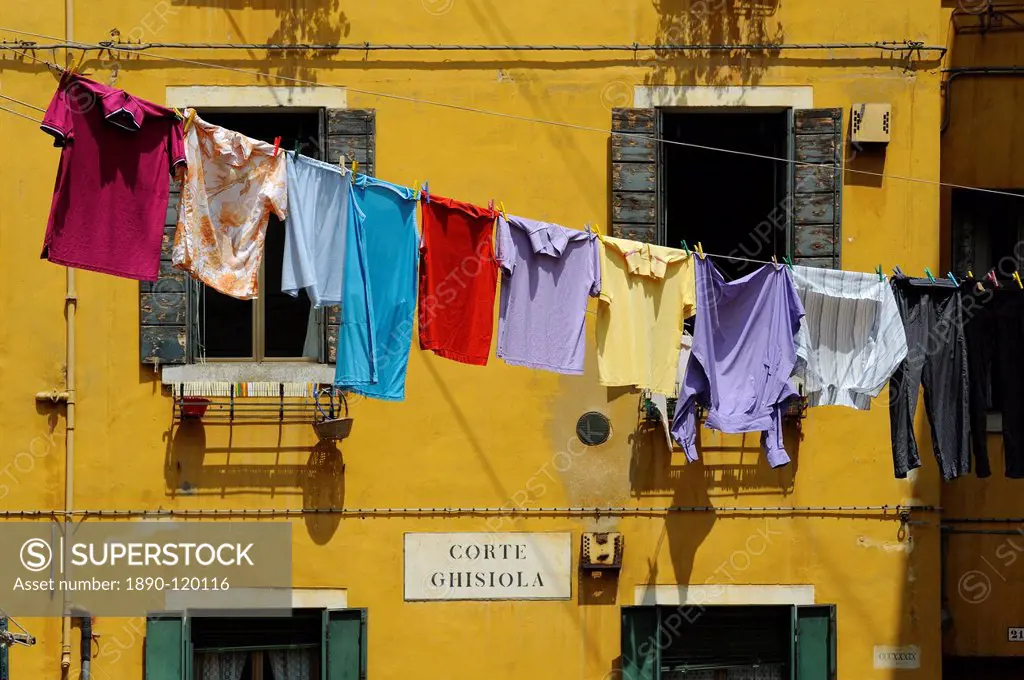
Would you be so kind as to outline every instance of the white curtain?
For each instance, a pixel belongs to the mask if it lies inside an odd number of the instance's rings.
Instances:
[[[299,649],[297,650],[272,650],[268,652],[269,657],[274,676],[273,680],[310,680],[311,674],[312,649]]]
[[[199,653],[198,658],[198,679],[203,680],[240,680],[249,654],[242,652],[224,652],[222,653]]]

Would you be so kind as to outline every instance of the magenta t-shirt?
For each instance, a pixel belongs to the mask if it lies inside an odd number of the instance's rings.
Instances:
[[[169,196],[169,179],[176,165],[185,163],[182,124],[173,111],[77,75],[65,75],[53,97],[40,127],[55,138],[54,146],[63,147],[41,257],[60,265],[153,282],[158,276],[161,244]]]

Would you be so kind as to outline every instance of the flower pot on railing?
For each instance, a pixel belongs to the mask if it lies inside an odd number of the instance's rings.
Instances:
[[[191,396],[181,397],[181,417],[184,419],[200,419],[204,416],[211,401],[205,397]]]
[[[315,392],[315,397],[317,413],[313,425],[315,431],[320,441],[340,440],[348,437],[352,429],[353,419],[348,416],[348,406],[344,393],[332,387],[326,387]],[[328,406],[326,412],[320,398],[325,396]]]

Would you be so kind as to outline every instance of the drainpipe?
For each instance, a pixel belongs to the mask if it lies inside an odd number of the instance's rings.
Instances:
[[[74,487],[74,444],[76,399],[75,386],[75,339],[77,299],[75,280],[75,269],[68,267],[66,271],[66,297],[65,301],[66,321],[66,430],[64,528],[65,539],[71,536]],[[69,593],[64,591],[62,599],[62,622],[61,661],[62,677],[67,677],[71,662],[71,620],[67,611],[69,600]],[[67,0],[69,8],[74,0]]]
[[[81,619],[81,667],[80,680],[90,680],[91,676],[91,664],[92,642],[92,617],[86,616]]]
[[[77,303],[75,280],[75,269],[68,267],[66,271],[66,292],[65,303],[66,325],[66,425],[64,531],[65,538],[70,536],[71,520],[71,513],[73,509],[74,475],[74,444],[76,399],[75,388],[75,327]],[[69,593],[64,590],[62,602],[61,667],[63,679],[68,677],[71,661],[71,620],[68,613]],[[74,40],[74,0],[65,0],[65,40],[69,43]],[[72,63],[70,50],[66,50],[66,57],[69,68]]]

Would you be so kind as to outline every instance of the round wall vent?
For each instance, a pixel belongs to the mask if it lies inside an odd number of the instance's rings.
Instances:
[[[583,414],[577,422],[576,431],[578,437],[585,445],[592,446],[596,446],[604,443],[609,439],[611,430],[608,418],[604,415],[600,413],[591,411]]]

